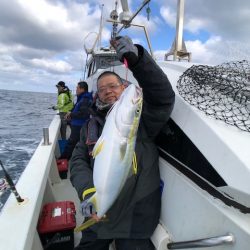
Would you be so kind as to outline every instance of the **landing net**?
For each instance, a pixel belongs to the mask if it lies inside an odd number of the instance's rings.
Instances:
[[[181,96],[188,102],[204,112],[205,114],[224,121],[228,124],[233,125],[242,130],[250,132],[250,62],[245,60],[239,61],[226,63],[216,66],[206,66],[202,65],[194,66],[185,71],[178,81],[177,88]]]

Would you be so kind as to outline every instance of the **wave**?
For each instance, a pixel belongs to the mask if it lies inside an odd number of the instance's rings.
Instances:
[[[40,142],[42,138],[42,128],[48,127],[55,113],[47,109],[49,107],[56,103],[57,95],[58,94],[26,92],[4,90],[0,90],[1,121],[0,128],[0,158],[14,182],[17,182],[19,178]],[[0,195],[0,211],[11,192],[7,191]],[[1,168],[0,170],[0,178],[4,177]]]

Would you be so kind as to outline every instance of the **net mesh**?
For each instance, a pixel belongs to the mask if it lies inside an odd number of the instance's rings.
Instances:
[[[224,121],[228,124],[233,125],[242,130],[250,132],[250,62],[245,60],[239,61],[226,63],[216,66],[195,65],[186,70],[179,79],[177,84],[177,88],[181,96],[188,102],[204,112],[205,114]]]

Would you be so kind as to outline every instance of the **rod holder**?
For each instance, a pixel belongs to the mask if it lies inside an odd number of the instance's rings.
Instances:
[[[43,128],[43,137],[44,141],[43,145],[50,145],[49,138],[49,128]]]
[[[11,190],[11,191],[14,195],[16,199],[19,204],[23,202],[24,200],[24,198],[23,200],[17,191],[14,183],[12,180],[12,179],[5,168],[4,167],[1,160],[0,159],[0,164],[5,175],[7,181]]]

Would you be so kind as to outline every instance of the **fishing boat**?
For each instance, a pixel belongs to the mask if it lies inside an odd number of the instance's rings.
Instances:
[[[208,249],[222,250],[226,249],[237,250],[246,250],[250,246],[250,153],[249,114],[241,113],[236,116],[238,120],[243,121],[243,126],[236,121],[232,122],[233,110],[226,113],[226,119],[211,114],[211,107],[204,107],[204,102],[211,104],[211,100],[207,101],[207,95],[201,95],[202,91],[190,88],[191,84],[184,85],[200,79],[204,82],[213,79],[213,84],[209,86],[210,94],[212,89],[218,93],[223,91],[222,99],[229,95],[227,100],[236,102],[236,106],[244,105],[249,112],[249,70],[240,81],[244,83],[244,77],[248,78],[248,92],[238,91],[234,93],[231,87],[226,96],[221,87],[225,81],[232,82],[232,71],[229,79],[225,74],[225,70],[232,70],[228,64],[218,68],[205,65],[201,67],[190,62],[191,54],[183,48],[183,40],[180,32],[175,41],[171,51],[166,54],[166,58],[171,55],[180,60],[187,56],[187,61],[162,61],[157,63],[167,75],[176,94],[175,106],[168,123],[161,132],[157,140],[160,155],[159,164],[161,176],[162,204],[159,223],[151,239],[157,250],[174,249]],[[59,174],[56,158],[60,155],[60,149],[58,141],[60,137],[60,118],[56,115],[48,128],[44,130],[44,136],[16,185],[16,189],[22,200],[17,202],[15,195],[11,194],[0,213],[0,249],[15,250],[19,249],[28,250],[32,249],[37,250],[49,248],[43,245],[39,234],[38,223],[44,204],[63,201],[73,201],[76,209],[76,224],[80,225],[83,220],[77,195],[68,178],[62,179]],[[99,74],[106,70],[112,69],[128,82],[137,84],[136,80],[123,64],[118,61],[114,51],[110,48],[100,48],[91,51],[91,56],[87,63],[87,81],[92,91],[96,90],[95,82]],[[178,4],[179,8],[179,26],[181,31],[181,23],[183,12],[183,1],[179,0]],[[126,1],[122,1],[126,26],[131,18],[127,18],[128,7]],[[219,107],[219,102],[215,102],[213,110],[222,115],[223,111]],[[81,237],[81,233],[74,233],[74,245],[77,245]],[[189,99],[191,90],[196,93],[201,93],[194,99]],[[239,81],[239,74],[242,70],[242,66],[239,71],[233,71],[237,76],[235,81]],[[148,2],[144,0],[142,7]],[[246,114],[247,119],[243,119]],[[110,249],[114,249],[111,244]]]

